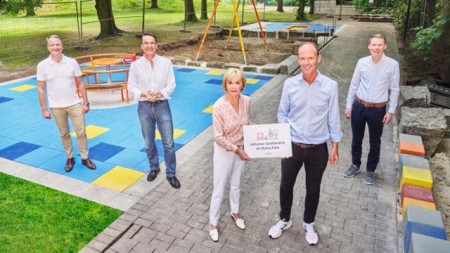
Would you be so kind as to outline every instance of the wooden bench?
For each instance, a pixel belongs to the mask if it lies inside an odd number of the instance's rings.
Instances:
[[[105,54],[95,54],[75,57],[79,64],[83,74],[83,80],[87,91],[98,92],[121,90],[121,99],[129,104],[128,86],[127,88],[129,66],[132,61],[136,60],[136,55],[129,53],[107,53]]]
[[[79,63],[81,68],[87,68],[104,67],[107,65],[103,64],[95,64],[96,60],[105,59],[116,59],[115,63],[113,64],[109,64],[110,66],[114,66],[116,65],[121,66],[125,66],[132,62],[132,61],[136,60],[136,54],[132,53],[106,53],[104,54],[97,54],[87,55],[75,57],[75,58],[78,62]]]
[[[83,81],[85,84],[86,91],[99,92],[120,90],[121,94],[121,99],[127,103],[129,103],[128,86],[127,84],[128,80],[129,68],[121,68],[123,69],[99,70],[89,69],[85,69],[82,71],[84,75],[83,77]]]

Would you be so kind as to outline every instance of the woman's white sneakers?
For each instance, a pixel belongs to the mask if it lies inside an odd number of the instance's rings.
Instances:
[[[243,219],[242,218],[238,218],[236,219],[233,214],[234,213],[230,213],[232,219],[234,220],[237,227],[243,230],[246,228],[245,225],[245,223]]]
[[[217,227],[212,228],[210,224],[209,226],[209,234],[212,240],[212,241],[217,242],[219,239],[219,235]]]

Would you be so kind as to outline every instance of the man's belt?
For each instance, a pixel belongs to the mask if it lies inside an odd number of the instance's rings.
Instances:
[[[295,142],[291,142],[295,145],[303,149],[313,148],[314,147],[319,146],[324,144],[325,143],[319,144],[308,144]]]
[[[357,97],[355,97],[355,101],[360,104],[368,108],[380,108],[385,107],[387,103],[386,102],[376,103],[372,103],[366,102]]]

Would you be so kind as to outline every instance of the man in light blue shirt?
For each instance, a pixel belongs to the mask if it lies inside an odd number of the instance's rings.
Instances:
[[[383,131],[383,126],[389,124],[392,120],[392,116],[395,111],[398,102],[400,73],[399,69],[399,65],[397,61],[385,55],[384,51],[387,47],[387,43],[385,37],[381,34],[375,34],[369,40],[368,48],[371,55],[360,59],[357,64],[353,75],[348,93],[345,114],[347,118],[351,119],[352,135],[352,164],[344,173],[344,177],[352,177],[360,171],[362,151],[362,145],[366,124],[368,125],[370,142],[370,149],[367,160],[365,182],[369,185],[375,184],[375,171],[379,162],[380,152],[381,138]]]
[[[306,193],[303,225],[305,232],[305,238],[308,244],[313,245],[317,244],[319,240],[318,235],[314,227],[314,223],[320,196],[320,188],[322,177],[328,162],[336,165],[339,159],[338,144],[342,137],[338,98],[338,86],[337,82],[321,74],[317,69],[321,58],[316,43],[305,43],[298,49],[298,62],[301,68],[301,74],[287,79],[284,84],[278,112],[278,123],[289,123],[292,143],[292,157],[282,159],[281,166],[280,203],[281,209],[279,222],[270,228],[269,235],[272,239],[280,237],[283,231],[287,229],[292,225],[291,217],[291,209],[293,201],[293,190],[297,176],[302,166],[305,165]],[[331,152],[329,155],[327,143],[330,139],[331,143]]]

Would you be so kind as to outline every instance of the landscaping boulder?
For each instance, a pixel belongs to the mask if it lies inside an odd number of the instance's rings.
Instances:
[[[435,152],[436,154],[439,153],[443,153],[448,157],[450,157],[450,138],[443,138],[441,142],[437,148]]]
[[[400,86],[400,95],[399,106],[414,107],[429,107],[431,101],[430,96],[430,92],[426,86]]]
[[[171,57],[171,60],[174,65],[177,65],[186,66],[187,62],[192,60],[188,57],[180,56],[173,56],[175,57]]]
[[[446,119],[444,115],[444,110],[440,108],[415,108],[401,107],[401,117],[399,127],[399,132],[408,134],[421,136],[424,144],[426,154],[424,155],[427,157],[431,157],[447,132],[447,123]]]

